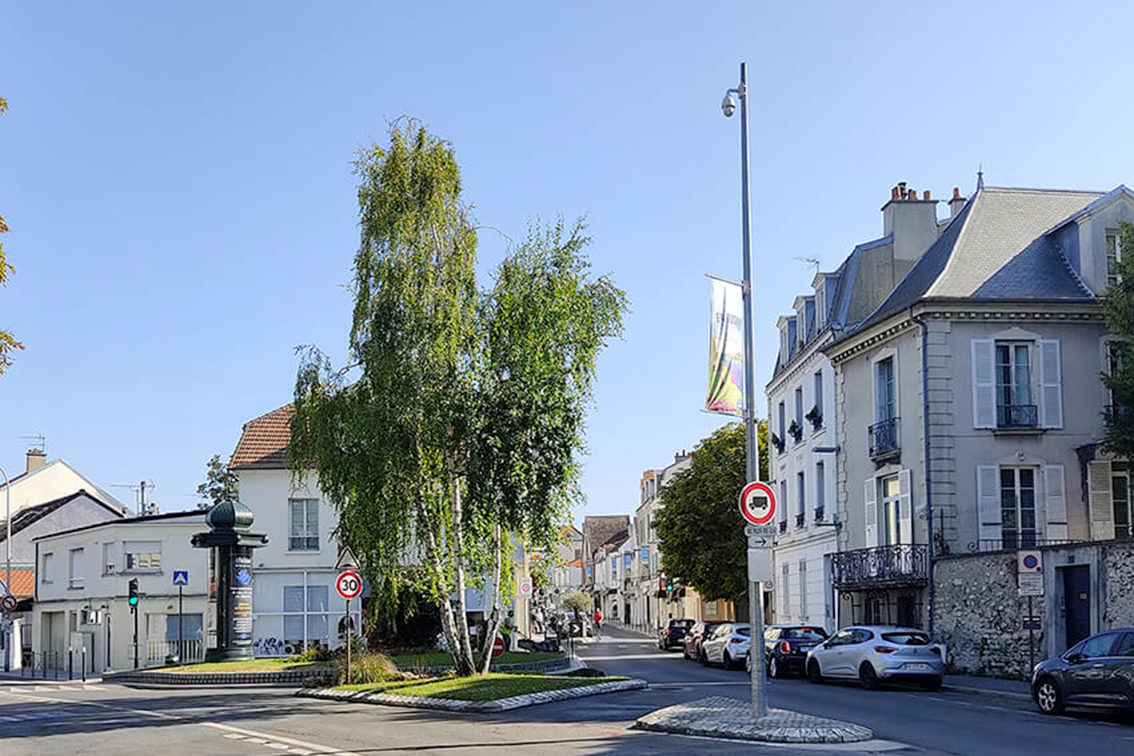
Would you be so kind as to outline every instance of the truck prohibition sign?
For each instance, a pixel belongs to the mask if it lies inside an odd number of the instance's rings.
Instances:
[[[758,481],[754,481],[747,484],[742,491],[740,497],[740,510],[745,519],[754,525],[763,525],[769,522],[774,518],[776,510],[776,499],[772,488],[768,484]]]

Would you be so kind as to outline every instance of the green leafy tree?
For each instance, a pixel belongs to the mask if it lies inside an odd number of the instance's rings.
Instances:
[[[1104,413],[1106,428],[1104,446],[1109,452],[1122,457],[1134,457],[1134,361],[1131,346],[1134,342],[1134,254],[1123,254],[1118,264],[1119,282],[1110,287],[1103,301],[1103,309],[1109,330],[1122,339],[1112,347],[1108,369],[1103,375],[1103,380],[1112,395],[1111,407]],[[1120,225],[1118,242],[1121,250],[1134,250],[1134,225],[1125,222]]]
[[[566,611],[574,611],[580,617],[589,617],[591,611],[593,607],[593,601],[591,596],[582,591],[574,591],[566,596],[563,600],[563,606]]]
[[[655,521],[662,554],[662,571],[692,586],[707,600],[724,599],[743,604],[747,601],[747,542],[744,533],[745,522],[739,510],[739,495],[746,482],[745,430],[743,424],[732,423],[719,429],[698,444],[692,453],[690,466],[675,475],[660,491],[661,505]],[[761,480],[767,480],[767,422],[760,421],[757,428]]]
[[[219,454],[214,454],[207,464],[206,473],[206,481],[197,487],[197,494],[203,500],[198,504],[198,509],[207,509],[220,503],[237,501],[239,493],[237,475],[229,470],[227,464],[222,461]]]
[[[626,296],[606,277],[593,277],[584,251],[589,241],[580,225],[535,226],[498,267],[491,287],[478,291],[475,271],[477,234],[461,196],[460,172],[451,147],[412,121],[391,127],[388,146],[372,146],[358,160],[361,244],[356,256],[348,366],[336,370],[316,348],[306,348],[298,373],[288,460],[297,479],[312,471],[340,514],[338,537],[358,555],[364,571],[386,608],[394,607],[399,586],[412,582],[433,600],[458,674],[486,673],[491,660],[491,642],[501,622],[501,596],[512,584],[511,556],[517,540],[534,549],[551,547],[567,521],[570,505],[578,499],[577,463],[599,350],[621,331]],[[485,586],[490,606],[479,648],[472,648],[464,596],[469,586]]]
[[[11,333],[5,330],[0,330],[0,374],[4,373],[11,365],[11,353],[16,350],[20,350],[24,348],[23,344],[17,341]],[[0,287],[6,286],[10,276],[14,271],[13,267],[7,263],[1,240],[0,242]],[[3,217],[0,215],[0,234],[6,233],[10,230]],[[8,102],[0,96],[0,116],[8,110]]]

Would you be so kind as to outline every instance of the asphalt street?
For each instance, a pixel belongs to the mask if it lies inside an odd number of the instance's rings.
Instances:
[[[701,667],[675,653],[660,653],[649,639],[610,629],[602,641],[584,646],[580,656],[607,673],[643,677],[651,683],[649,690],[606,695],[534,707],[498,715],[464,715],[296,698],[289,689],[268,688],[184,689],[139,689],[107,684],[15,684],[0,680],[0,756],[111,755],[212,756],[413,754],[686,754],[690,753],[799,755],[823,753],[966,754],[1124,754],[1134,753],[1134,724],[1121,718],[1045,717],[1035,712],[1027,700],[950,692],[866,691],[850,685],[814,685],[794,679],[770,682],[771,705],[847,720],[872,727],[879,739],[865,744],[837,747],[777,747],[638,732],[630,728],[637,716],[661,707],[710,695],[747,697],[747,677],[743,672]]]

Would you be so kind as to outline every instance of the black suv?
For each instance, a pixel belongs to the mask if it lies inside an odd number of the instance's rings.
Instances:
[[[1080,705],[1103,706],[1134,709],[1134,628],[1112,630],[1097,634],[1078,643],[1061,656],[1041,662],[1034,668],[1032,680],[1032,693],[1038,707],[1046,714],[1060,714],[1067,706]]]
[[[658,649],[665,651],[683,647],[684,640],[686,633],[694,624],[694,620],[690,619],[671,619],[666,627],[662,628],[659,632],[658,641]]]

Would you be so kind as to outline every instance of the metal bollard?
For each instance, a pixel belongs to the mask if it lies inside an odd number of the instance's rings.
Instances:
[[[86,682],[86,648],[87,647],[83,646],[81,652],[81,659],[82,671],[81,676],[84,683]]]
[[[68,652],[68,681],[73,680],[73,648],[69,647]]]

